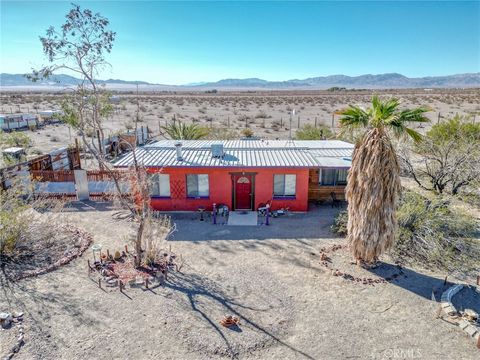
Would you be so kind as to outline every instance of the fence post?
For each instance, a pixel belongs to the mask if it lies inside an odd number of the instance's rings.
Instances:
[[[89,195],[88,182],[87,171],[82,169],[78,170],[74,170],[75,188],[78,200],[81,201],[89,200]]]

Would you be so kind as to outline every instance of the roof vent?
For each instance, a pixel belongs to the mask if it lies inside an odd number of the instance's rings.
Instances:
[[[177,161],[183,161],[182,150],[182,143],[180,142],[176,142],[175,145],[176,149],[176,153]]]
[[[223,144],[213,144],[211,145],[211,149],[212,157],[215,158],[223,158],[224,154],[224,149]]]

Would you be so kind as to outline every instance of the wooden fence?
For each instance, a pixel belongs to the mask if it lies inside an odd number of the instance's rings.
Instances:
[[[74,175],[74,171],[70,170],[59,170],[55,171],[51,170],[30,170],[30,174],[33,181],[44,182],[74,182],[75,180]]]
[[[32,180],[40,182],[75,182],[74,170],[30,170]],[[106,182],[113,181],[114,178],[118,180],[124,177],[128,172],[124,170],[87,170],[87,177],[88,181],[102,182]]]

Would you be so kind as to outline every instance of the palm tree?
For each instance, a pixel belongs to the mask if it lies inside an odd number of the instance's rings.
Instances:
[[[381,100],[378,96],[373,96],[371,107],[365,110],[357,106],[351,106],[336,113],[341,114],[340,124],[343,129],[366,129],[356,144],[353,155],[351,168],[348,175],[346,191],[346,196],[348,203],[348,241],[353,255],[358,263],[364,263],[371,264],[377,261],[379,256],[393,245],[395,237],[397,200],[401,190],[399,165],[396,153],[391,141],[391,133],[398,136],[405,135],[411,137],[415,141],[421,141],[421,135],[413,129],[406,127],[409,122],[426,122],[430,121],[423,114],[430,110],[424,107],[401,110],[399,108],[400,103],[398,99]]]
[[[179,121],[161,128],[169,135],[170,139],[181,140],[196,140],[204,138],[208,135],[208,129],[201,127],[196,124],[184,124]]]

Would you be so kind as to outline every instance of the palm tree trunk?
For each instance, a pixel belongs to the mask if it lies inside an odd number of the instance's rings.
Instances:
[[[348,242],[353,255],[357,261],[372,263],[377,261],[378,257],[392,246],[394,242],[397,223],[395,215],[398,197],[401,189],[400,180],[400,169],[396,154],[389,138],[383,128],[375,128],[368,131],[360,142],[356,144],[348,177],[346,192],[346,197],[348,201]]]

